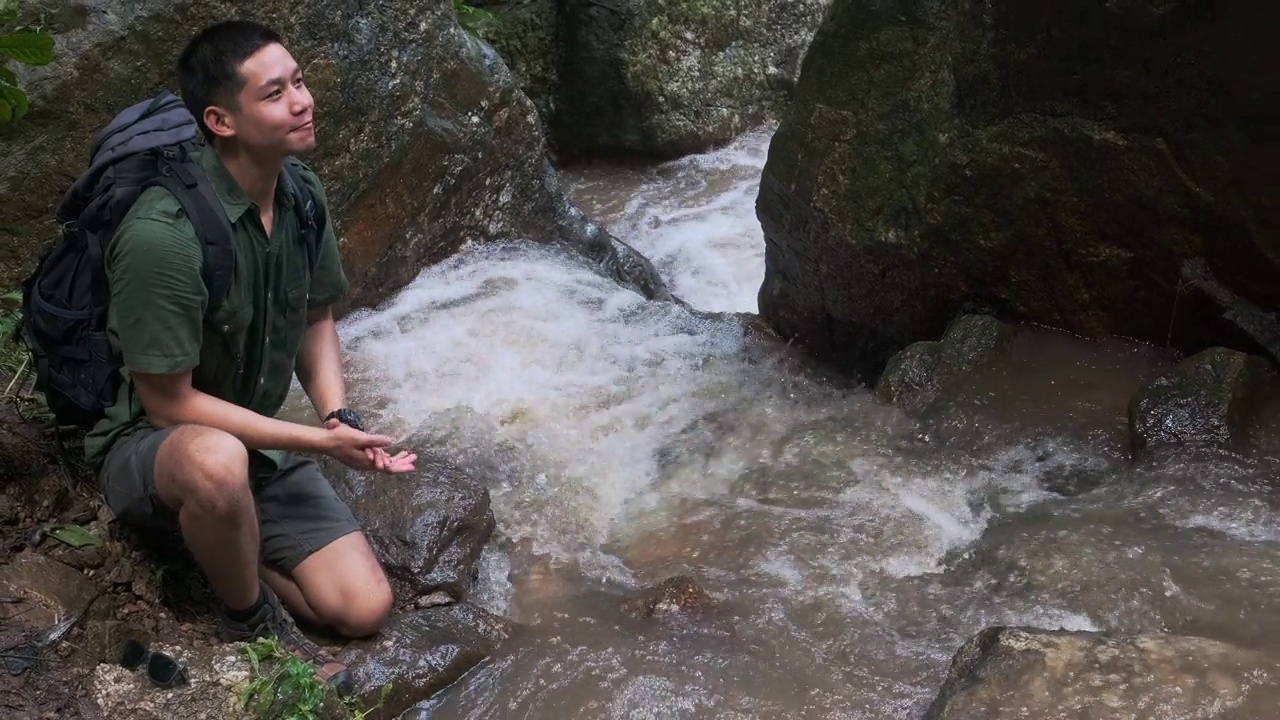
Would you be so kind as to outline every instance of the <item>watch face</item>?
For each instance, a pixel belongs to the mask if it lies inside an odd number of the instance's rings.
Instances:
[[[358,413],[352,410],[346,409],[340,409],[331,413],[329,417],[358,430],[364,430],[362,420]]]
[[[362,420],[357,412],[350,410],[340,411],[339,420],[344,423],[356,429],[363,430]]]

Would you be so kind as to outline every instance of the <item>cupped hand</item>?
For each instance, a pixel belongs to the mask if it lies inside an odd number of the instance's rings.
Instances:
[[[395,474],[414,471],[416,462],[416,454],[404,451],[392,456],[387,450],[392,441],[386,436],[369,434],[349,427],[336,419],[330,419],[324,423],[325,428],[340,436],[333,445],[330,454],[341,462],[355,469]]]

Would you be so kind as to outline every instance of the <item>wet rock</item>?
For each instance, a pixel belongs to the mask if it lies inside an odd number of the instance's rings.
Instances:
[[[334,461],[322,461],[340,496],[349,504],[391,581],[398,603],[404,605],[441,591],[454,600],[465,600],[475,578],[477,560],[495,525],[488,490],[482,482],[434,450],[421,433],[405,441],[404,446],[419,453],[415,472],[392,477],[352,470]]]
[[[473,605],[461,603],[394,616],[376,638],[351,644],[339,656],[351,668],[356,680],[358,696],[368,705],[382,701],[376,717],[391,718],[425,700],[455,681],[491,654],[513,632],[513,626],[506,620]],[[383,687],[389,684],[391,689],[383,695]]]
[[[1016,329],[989,316],[975,315],[963,315],[951,324],[940,341],[921,341],[908,346],[890,358],[877,384],[875,392],[881,400],[898,406],[912,413],[918,413],[934,401],[940,390],[949,382],[971,372],[1001,350],[1017,333]]]
[[[252,715],[242,707],[239,693],[250,678],[250,668],[238,645],[224,645],[189,648],[163,644],[150,647],[154,651],[165,652],[188,668],[189,682],[186,686],[160,690],[149,681],[144,670],[129,671],[115,663],[98,665],[92,673],[87,690],[95,710],[103,717],[117,717],[135,720],[171,720],[178,717],[187,720],[252,720]]]
[[[522,86],[542,112],[558,155],[572,157],[611,155],[672,157],[713,147],[780,115],[795,84],[806,49],[831,0],[759,0],[747,3],[730,0],[538,0],[495,9],[502,21],[483,32],[512,67]]]
[[[1217,478],[1232,475],[1225,465],[1212,470],[1198,464],[1193,470],[1134,466],[1135,474],[1118,476],[1113,484],[1068,504],[1053,503],[1013,514],[990,525],[976,545],[958,554],[943,581],[950,591],[973,599],[971,622],[989,623],[992,603],[1008,613],[997,616],[1059,623],[1071,629],[1131,633],[1168,633],[1210,638],[1242,647],[1272,651],[1271,629],[1280,623],[1280,567],[1271,541],[1275,530],[1269,514],[1251,516],[1248,502],[1217,497]],[[1150,507],[1149,496],[1167,495],[1177,499],[1157,510]],[[1134,496],[1134,487],[1150,488],[1146,499]]]
[[[699,617],[712,611],[716,606],[715,600],[687,574],[673,577],[640,592],[638,596],[625,601],[623,605],[624,612],[638,619],[664,619],[674,617]]]
[[[544,136],[535,110],[493,49],[459,28],[451,0],[399,0],[371,3],[324,0],[302,6],[281,0],[265,0],[252,14],[280,30],[303,68],[317,103],[318,148],[307,159],[324,180],[351,289],[347,306],[372,306],[404,286],[426,266],[447,257],[467,242],[517,238],[568,245],[590,258],[601,272],[648,296],[668,298],[661,280],[646,259],[588,220],[567,201],[546,158]],[[173,84],[172,66],[182,46],[198,28],[227,16],[227,4],[213,1],[109,0],[90,6],[35,0],[19,5],[25,19],[41,19],[56,37],[56,62],[44,68],[16,68],[30,95],[30,113],[0,138],[0,288],[17,287],[56,228],[51,211],[85,164],[90,136],[116,112]]]
[[[1223,348],[1212,348],[1186,359],[1172,370],[1135,394],[1129,403],[1129,427],[1133,448],[1139,453],[1170,445],[1198,444],[1225,448],[1242,446],[1250,433],[1252,423],[1265,401],[1277,392],[1277,375],[1268,362],[1259,357]]]
[[[1280,321],[1264,312],[1248,315],[1269,327],[1245,327],[1238,310],[1247,305],[1267,312],[1280,305],[1280,207],[1272,201],[1280,167],[1268,135],[1270,82],[1252,69],[1266,63],[1278,10],[1266,2],[1238,4],[1223,12],[1202,3],[937,3],[836,0],[809,48],[793,106],[772,139],[757,205],[766,240],[766,273],[759,296],[760,312],[783,334],[874,383],[892,355],[913,342],[937,338],[956,313],[971,307],[1089,337],[1120,336],[1192,353],[1217,345],[1252,351],[1275,334]],[[1205,272],[1186,275],[1200,258]]]
[[[1064,720],[1086,717],[1096,720],[1157,720],[1211,716],[1217,718],[1259,718],[1273,715],[1277,696],[1271,679],[1280,668],[1275,658],[1204,638],[1166,635],[1110,636],[1092,633],[992,627],[974,636],[957,651],[939,694],[926,712],[923,720],[998,720],[1033,717],[1045,720]]]

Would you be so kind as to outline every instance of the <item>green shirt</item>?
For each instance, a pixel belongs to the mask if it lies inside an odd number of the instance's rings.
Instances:
[[[177,200],[163,188],[151,188],[140,196],[121,223],[104,259],[111,292],[108,325],[110,340],[123,359],[123,380],[117,401],[86,437],[86,456],[99,466],[114,443],[136,431],[151,427],[129,377],[130,372],[169,374],[191,370],[193,388],[266,416],[274,416],[283,405],[292,382],[296,355],[305,331],[307,310],[333,304],[348,288],[328,211],[316,216],[325,218],[316,268],[312,274],[287,174],[282,172],[275,191],[272,235],[267,236],[256,206],[250,202],[210,145],[201,147],[198,156],[232,224],[237,264],[228,297],[207,318],[208,294],[201,276],[202,252],[192,226]],[[325,202],[320,180],[308,169],[301,176],[314,190],[318,204]]]

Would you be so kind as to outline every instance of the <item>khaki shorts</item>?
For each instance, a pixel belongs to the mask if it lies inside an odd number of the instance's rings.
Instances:
[[[279,465],[263,454],[250,451],[250,482],[257,509],[263,562],[289,573],[309,556],[335,540],[360,529],[349,508],[337,495],[315,461],[288,453]],[[173,428],[163,430],[144,430],[119,441],[106,456],[99,478],[102,491],[111,510],[124,523],[141,531],[180,536],[176,513],[161,502],[157,494],[154,467],[158,450]]]

